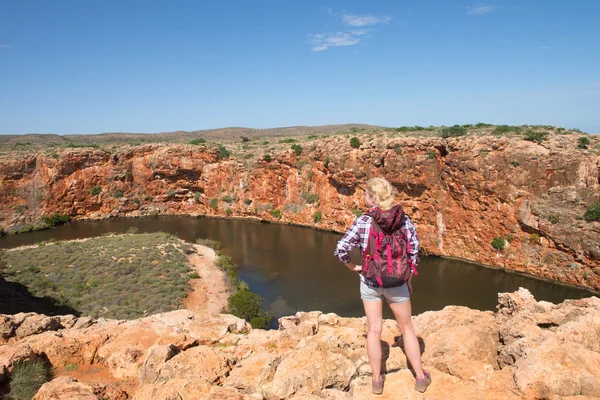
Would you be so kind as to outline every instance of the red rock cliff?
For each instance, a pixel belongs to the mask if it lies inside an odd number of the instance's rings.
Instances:
[[[43,215],[58,212],[80,219],[157,214],[177,214],[255,217],[267,220],[277,220],[276,208],[281,211],[280,221],[314,226],[342,232],[353,219],[352,210],[363,209],[364,183],[372,176],[383,176],[392,182],[398,193],[398,199],[418,227],[423,250],[430,254],[459,257],[489,265],[520,271],[555,280],[600,289],[600,222],[585,222],[582,217],[587,206],[600,200],[600,157],[592,150],[578,149],[575,135],[553,135],[541,144],[516,138],[477,136],[455,139],[403,137],[366,139],[359,149],[352,149],[347,138],[339,136],[305,142],[300,157],[290,150],[275,154],[271,162],[230,159],[219,161],[217,151],[213,148],[184,145],[148,145],[110,152],[90,149],[67,149],[53,155],[13,153],[0,157],[0,225],[7,227],[34,222]],[[490,244],[495,237],[508,238],[504,251],[495,250]]]

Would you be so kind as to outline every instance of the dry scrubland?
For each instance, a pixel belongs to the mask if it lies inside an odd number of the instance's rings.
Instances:
[[[316,126],[316,127],[303,126],[266,129],[236,128],[226,128],[210,130],[184,131],[151,134],[145,133],[114,133],[70,135],[42,134],[12,135],[0,135],[0,153],[17,151],[22,152],[38,152],[42,150],[49,154],[58,156],[56,151],[65,148],[95,148],[107,151],[153,143],[206,145],[220,149],[219,154],[222,158],[232,157],[242,160],[255,161],[265,159],[270,160],[274,154],[290,148],[300,154],[304,146],[317,147],[320,141],[329,137],[344,135],[351,139],[355,137],[352,147],[359,147],[362,142],[385,137],[457,137],[467,135],[485,135],[492,134],[497,136],[520,137],[530,141],[541,142],[550,134],[573,135],[581,136],[579,143],[581,148],[589,148],[600,155],[600,141],[591,142],[588,134],[577,129],[568,129],[546,125],[533,125],[513,126],[478,123],[446,127],[420,126],[385,127],[357,124]]]
[[[159,312],[165,312],[181,308],[182,302],[190,288],[188,280],[198,276],[188,262],[185,253],[191,246],[171,235],[163,233],[153,233],[98,237],[81,241],[42,243],[34,246],[1,252],[0,261],[0,274],[5,280],[19,283],[27,287],[32,295],[52,299],[57,305],[70,307],[84,316],[124,319],[132,319]]]

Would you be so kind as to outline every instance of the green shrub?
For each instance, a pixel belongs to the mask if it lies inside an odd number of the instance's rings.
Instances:
[[[198,145],[206,143],[206,140],[203,138],[198,138],[190,141],[189,144],[194,145]]]
[[[117,198],[121,198],[125,195],[124,194],[122,190],[116,190],[113,194],[114,197]]]
[[[50,226],[55,226],[59,225],[64,224],[70,221],[70,216],[63,214],[62,214],[55,213],[48,216],[42,216],[42,221],[43,219],[44,223]]]
[[[524,137],[525,140],[530,141],[536,142],[536,143],[540,144],[547,138],[545,137],[549,135],[549,132],[543,131],[541,131],[541,132],[530,129],[530,130],[526,131]]]
[[[364,213],[364,211],[360,209],[352,209],[351,211],[354,216],[358,217],[363,215]]]
[[[221,200],[225,202],[230,203],[234,201],[235,201],[235,197],[230,195],[225,195],[221,197]]]
[[[317,203],[319,200],[319,195],[316,193],[307,192],[303,192],[302,194],[302,198],[307,202],[305,203],[312,204]]]
[[[51,380],[51,367],[45,362],[35,358],[34,360],[24,361],[16,363],[13,369],[9,383],[10,393],[7,398],[11,400],[31,400],[36,394],[43,384]]]
[[[460,125],[453,125],[455,126],[443,128],[440,133],[440,136],[443,138],[456,137],[463,136],[467,134],[467,128],[459,126]]]
[[[72,371],[77,370],[78,366],[77,364],[68,364],[64,367],[65,371]]]
[[[213,210],[217,210],[218,206],[218,198],[212,198],[210,201],[210,206]]]
[[[506,125],[499,125],[501,126],[497,126],[492,133],[495,134],[503,134],[511,132],[514,129],[510,126]]]
[[[475,125],[475,127],[480,128],[489,127],[493,126],[492,124],[482,123],[480,122]]]
[[[518,161],[514,160],[511,163],[511,164],[513,167],[517,167],[521,164]]]
[[[295,143],[298,141],[292,138],[288,138],[290,139],[285,139],[279,140],[280,145],[281,144],[286,143]]]
[[[94,186],[90,188],[90,194],[93,195],[98,195],[100,194],[102,190],[100,186]]]
[[[252,199],[245,199],[244,202],[247,206],[251,204],[252,203]]]
[[[205,238],[198,238],[197,240],[196,238],[196,243],[210,248],[217,251],[221,249],[222,247],[221,243],[218,241],[213,240]]]
[[[531,235],[530,233],[529,240],[531,242],[538,242],[540,238],[540,235],[536,233],[532,233]]]
[[[233,213],[231,209],[226,209],[225,213],[227,216],[231,216]]]
[[[300,156],[302,152],[302,148],[301,145],[297,144],[295,144],[291,146],[291,149],[295,151],[296,156]]]
[[[313,222],[315,223],[319,223],[322,219],[322,215],[321,211],[317,210],[313,215]]]
[[[600,202],[598,202],[588,207],[584,215],[584,219],[589,222],[594,221],[600,221]]]
[[[329,157],[326,157],[325,161],[324,162],[324,168],[326,168],[327,170],[329,163],[330,165],[331,161]]]
[[[352,137],[350,140],[350,146],[353,148],[359,148],[361,143],[360,144],[360,140],[356,137]]]
[[[582,137],[578,138],[578,148],[585,149],[587,149],[590,144],[590,141],[588,137]]]
[[[547,217],[548,221],[553,224],[557,224],[560,220],[560,219],[559,215],[553,214],[549,214]]]
[[[195,192],[194,195],[194,200],[197,204],[198,203],[201,196],[201,193],[199,192]]]
[[[506,241],[504,237],[495,237],[492,241],[491,243],[492,247],[496,249],[501,251],[505,249],[506,243]]]
[[[149,195],[145,195],[144,198],[145,201],[149,201],[153,200],[153,197]]]
[[[274,218],[280,219],[282,215],[280,210],[278,209],[273,209],[275,210],[271,210],[270,213]]]
[[[231,154],[231,152],[224,147],[225,146],[219,144],[218,146],[217,153],[217,158],[218,160],[222,160],[228,158]]]
[[[402,154],[402,148],[399,144],[395,144],[397,145],[394,145],[393,150],[394,148],[395,153],[399,155]]]
[[[228,305],[227,312],[240,318],[242,318],[249,322],[254,329],[265,329],[269,326],[270,322],[273,317],[272,313],[266,313],[261,308],[264,299],[258,294],[245,290],[240,290],[228,298]]]
[[[219,258],[217,262],[217,266],[223,271],[224,271],[229,279],[232,286],[235,286],[237,282],[237,265],[235,264],[230,256],[224,253],[219,253]]]
[[[265,154],[263,158],[265,160],[263,161],[270,162],[272,159],[271,155],[267,154]]]
[[[428,160],[429,159],[435,159],[437,154],[438,153],[434,150],[431,150],[431,149],[426,152]]]

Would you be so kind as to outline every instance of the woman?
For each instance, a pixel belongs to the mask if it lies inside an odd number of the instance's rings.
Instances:
[[[372,371],[372,391],[376,394],[382,394],[384,380],[381,373],[382,350],[380,340],[383,323],[382,314],[382,298],[386,299],[395,317],[404,340],[405,353],[416,375],[415,391],[424,392],[431,383],[430,374],[422,368],[420,346],[411,321],[411,311],[410,294],[412,290],[412,276],[418,261],[419,243],[415,227],[408,217],[404,215],[401,207],[394,204],[393,190],[391,184],[383,178],[373,178],[366,183],[365,202],[370,211],[356,219],[337,245],[334,254],[352,271],[360,273],[360,291],[368,323],[367,352]],[[370,236],[377,236],[371,228],[375,224],[377,228],[382,225],[381,230],[401,229],[406,237],[407,262],[410,267],[410,272],[406,274],[407,279],[398,279],[398,287],[388,281],[384,283],[380,277],[372,277],[373,269],[367,274],[370,256],[367,252],[375,254]],[[355,247],[360,247],[363,259],[364,266],[352,264],[349,252]],[[394,226],[385,226],[386,220],[396,221]],[[379,218],[383,214],[387,220]],[[389,252],[388,261],[392,258]]]

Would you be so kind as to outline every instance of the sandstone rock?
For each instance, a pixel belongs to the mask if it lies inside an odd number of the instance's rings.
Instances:
[[[281,362],[281,356],[272,354],[254,354],[232,367],[230,374],[225,380],[224,386],[231,387],[248,394],[259,393],[262,395],[266,395],[267,388],[273,380],[277,368]]]
[[[177,354],[179,350],[173,344],[165,346],[154,346],[147,350],[146,357],[141,367],[140,382],[141,384],[152,383],[157,379],[161,369],[167,361]]]
[[[424,345],[423,361],[426,366],[430,365],[444,372],[462,379],[470,379],[478,373],[487,367],[497,368],[498,334],[498,328],[493,313],[473,310],[463,307],[449,306],[438,312],[427,312],[416,317],[414,322],[418,336],[422,337]]]
[[[0,384],[4,380],[7,374],[11,372],[14,365],[18,362],[34,358],[36,355],[31,347],[26,344],[19,343],[14,345],[4,345],[0,346]]]
[[[161,381],[173,379],[187,379],[197,381],[203,381],[209,384],[221,383],[230,370],[228,360],[223,356],[217,353],[213,348],[206,346],[199,346],[187,350],[178,354],[166,362],[160,371],[156,380]]]
[[[43,332],[52,330],[50,331],[58,330],[61,326],[59,317],[49,317],[42,315],[32,314],[27,317],[20,325],[15,332],[18,339],[22,338]]]
[[[320,349],[315,344],[296,350],[281,362],[275,373],[271,392],[280,398],[286,398],[294,394],[315,394],[326,388],[346,389],[357,373],[356,369],[351,361],[339,354]]]
[[[90,386],[79,382],[73,378],[65,377],[59,377],[44,384],[33,398],[33,400],[98,400],[101,398],[96,395]]]

